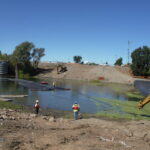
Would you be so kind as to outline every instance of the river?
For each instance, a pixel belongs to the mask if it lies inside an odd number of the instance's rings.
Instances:
[[[98,86],[92,84],[88,82],[75,81],[71,80],[55,80],[57,86],[65,88],[69,88],[72,90],[61,90],[41,91],[34,91],[18,84],[13,81],[10,81],[6,79],[0,79],[0,94],[4,95],[7,94],[21,94],[28,95],[27,97],[21,98],[13,98],[13,103],[16,103],[22,105],[29,106],[33,106],[36,99],[40,100],[40,104],[42,109],[51,108],[61,110],[66,110],[71,111],[71,107],[74,102],[74,101],[78,101],[81,107],[81,112],[92,113],[96,113],[99,108],[98,107],[93,101],[93,97],[102,98],[113,99],[117,100],[126,101],[130,100],[122,91],[116,92],[119,90],[115,90],[116,87],[120,88],[125,87],[126,89],[134,87],[132,87],[128,85],[119,84],[115,84],[115,86],[110,86],[106,85]],[[142,80],[140,83],[136,81],[136,88],[138,88],[143,92],[141,87],[143,87],[142,84],[143,86]],[[47,80],[50,85],[52,85],[53,79],[48,79],[50,80]],[[148,86],[144,81],[144,85],[146,84],[146,88]],[[36,82],[40,82],[40,80],[36,80]],[[100,108],[103,109],[108,109],[106,108]]]

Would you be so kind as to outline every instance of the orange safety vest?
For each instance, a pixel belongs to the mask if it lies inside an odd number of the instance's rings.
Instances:
[[[80,106],[77,104],[73,104],[72,108],[74,112],[76,112],[80,110]]]

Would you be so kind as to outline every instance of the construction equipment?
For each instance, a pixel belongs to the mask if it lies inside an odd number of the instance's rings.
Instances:
[[[142,109],[146,104],[150,102],[150,95],[148,95],[144,100],[139,102],[138,107],[140,109]]]
[[[66,66],[62,64],[58,64],[57,67],[57,74],[62,73],[67,71],[67,67]]]

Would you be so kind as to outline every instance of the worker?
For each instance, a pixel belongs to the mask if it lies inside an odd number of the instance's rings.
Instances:
[[[55,90],[55,82],[53,82],[53,87]]]
[[[77,102],[76,100],[72,106],[72,109],[74,113],[74,119],[77,120],[78,118],[78,114],[80,110],[80,106]]]
[[[40,105],[39,104],[39,100],[36,100],[35,103],[34,107],[35,109],[35,113],[38,114],[39,112]]]

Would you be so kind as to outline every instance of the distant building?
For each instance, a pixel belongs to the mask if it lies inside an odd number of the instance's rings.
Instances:
[[[85,61],[82,63],[86,64],[89,64],[89,61]]]
[[[0,75],[7,74],[8,74],[8,63],[4,61],[0,61]]]

